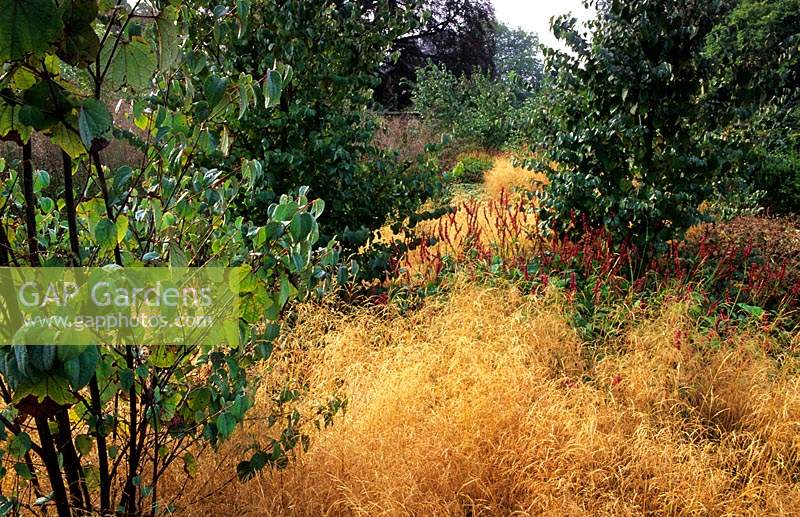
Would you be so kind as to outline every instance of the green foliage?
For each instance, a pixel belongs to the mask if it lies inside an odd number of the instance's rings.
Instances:
[[[237,163],[243,158],[257,157],[263,164],[252,193],[239,199],[241,213],[260,219],[264,216],[264,208],[281,193],[306,185],[326,200],[328,208],[323,224],[323,234],[344,237],[343,243],[352,249],[358,248],[373,231],[390,219],[402,220],[437,189],[436,176],[416,162],[399,163],[394,153],[377,148],[373,141],[378,122],[368,112],[374,89],[380,82],[378,72],[391,42],[412,27],[413,6],[393,9],[381,2],[368,5],[358,2],[310,2],[299,0],[280,2],[257,0],[248,8],[251,14],[247,29],[240,32],[214,31],[214,19],[206,19],[190,28],[197,37],[213,31],[217,43],[229,50],[206,65],[209,73],[236,77],[241,73],[263,80],[264,101],[240,116],[218,119],[215,123],[216,132],[228,134],[229,148],[220,147],[215,153],[205,153],[202,158],[207,163]],[[200,89],[206,80],[201,73],[193,87]]]
[[[417,79],[413,95],[415,109],[439,129],[451,134],[456,145],[494,150],[500,149],[508,140],[514,128],[514,111],[530,94],[529,89],[516,73],[512,73],[502,81],[495,81],[486,74],[479,72],[458,78],[445,69],[430,65],[417,71]]]
[[[62,17],[51,0],[1,0],[0,5],[0,59],[5,62],[19,60],[31,53],[41,53],[60,38],[63,27]]]
[[[763,213],[762,201],[766,192],[754,189],[753,185],[740,175],[734,174],[728,176],[722,175],[714,182],[712,195],[701,208],[704,214],[710,215],[716,221],[729,221],[738,217],[749,216],[755,216]]]
[[[731,12],[708,35],[705,52],[715,65],[709,98],[715,101],[712,107],[718,118],[732,117],[746,119],[763,105],[775,103],[787,110],[797,106],[800,98],[797,85],[800,77],[800,0],[740,0]]]
[[[513,72],[533,87],[540,85],[543,78],[543,65],[540,55],[540,49],[539,40],[537,35],[520,28],[513,29],[502,23],[497,23],[495,33],[496,38],[494,62],[496,74],[502,78],[509,78]]]
[[[10,335],[0,341],[0,370],[4,408],[0,413],[0,447],[14,458],[18,491],[3,497],[2,506],[17,511],[36,497],[45,509],[54,506],[60,517],[76,513],[136,515],[169,510],[157,490],[157,477],[174,462],[182,460],[189,476],[197,470],[196,460],[186,450],[202,440],[215,447],[232,434],[253,404],[253,385],[247,370],[257,361],[269,357],[284,314],[292,302],[323,294],[339,256],[333,242],[318,248],[324,202],[309,199],[306,186],[264,204],[258,221],[240,214],[237,199],[251,199],[266,163],[244,154],[217,166],[199,161],[197,156],[216,156],[231,144],[225,121],[245,116],[252,107],[278,104],[282,81],[291,81],[289,67],[272,62],[278,76],[265,78],[263,89],[252,75],[219,69],[215,63],[221,35],[243,33],[247,20],[246,2],[239,0],[209,12],[202,2],[186,2],[180,12],[171,2],[142,5],[135,10],[127,3],[84,1],[3,2],[0,23],[4,74],[0,78],[0,137],[19,143],[25,157],[31,153],[30,134],[44,133],[64,150],[63,192],[51,186],[48,172],[32,170],[37,156],[22,161],[22,170],[7,169],[0,159],[0,266],[46,266],[183,267],[222,266],[238,268],[248,280],[240,295],[240,346],[163,345],[127,346],[106,343],[101,346],[67,347],[14,345]],[[103,149],[114,139],[121,139],[138,149],[142,160],[113,170],[102,165]],[[131,130],[122,130],[102,100],[111,92],[130,93]],[[212,23],[216,37],[181,37],[183,27]],[[285,462],[295,441],[284,441],[278,459]],[[53,494],[42,494],[36,478],[47,479]],[[72,178],[85,171],[85,184],[75,185]],[[281,421],[292,433],[298,423]]]
[[[548,51],[548,70],[559,75],[540,104],[539,119],[543,141],[535,150],[545,159],[539,164],[548,170],[551,182],[542,204],[542,219],[548,227],[558,233],[569,231],[576,217],[611,230],[618,239],[633,237],[638,243],[669,240],[699,220],[698,206],[705,198],[718,160],[693,131],[701,112],[697,104],[705,76],[704,63],[700,57],[704,39],[723,9],[720,1],[695,2],[643,0],[614,0],[601,4],[598,17],[587,25],[593,33],[591,42],[584,37],[573,19],[564,16],[553,21],[554,33],[568,45],[572,52]]]
[[[767,147],[757,146],[752,155],[753,172],[752,177],[757,188],[762,189],[765,195],[761,203],[765,205],[775,214],[800,214],[800,149],[800,144],[796,143],[790,148],[776,151]]]
[[[86,149],[100,148],[105,147],[110,139],[113,125],[113,120],[105,105],[98,100],[92,99],[87,99],[81,108],[78,120],[78,128],[81,139]]]
[[[493,160],[490,156],[473,154],[462,156],[451,171],[444,176],[447,181],[458,183],[482,183],[484,178],[484,173],[492,168],[493,164]]]
[[[709,90],[704,97],[704,113],[710,130],[715,132],[717,140],[713,143],[726,151],[726,175],[735,175],[764,193],[762,203],[774,213],[797,213],[800,209],[800,174],[798,170],[798,151],[800,144],[800,20],[800,0],[765,1],[761,0],[743,0],[709,33],[704,52],[713,64]]]

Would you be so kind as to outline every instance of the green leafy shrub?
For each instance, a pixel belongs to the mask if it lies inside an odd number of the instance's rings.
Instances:
[[[800,214],[800,152],[796,146],[784,152],[771,152],[763,148],[757,148],[754,154],[754,163],[758,165],[753,172],[754,185],[765,193],[762,201],[774,214]]]
[[[800,175],[798,171],[800,142],[800,36],[800,0],[743,0],[734,3],[733,7],[707,37],[704,53],[712,65],[707,90],[703,98],[704,114],[708,129],[718,137],[710,143],[723,149],[728,167],[724,172],[728,175],[735,174],[763,193],[762,204],[775,214],[797,213],[800,209]]]
[[[513,154],[517,160],[521,162],[530,157],[530,151],[533,144],[544,140],[543,132],[547,129],[547,125],[553,121],[546,121],[542,116],[548,109],[545,103],[552,98],[549,90],[553,88],[552,79],[544,78],[534,93],[525,98],[511,114],[510,119],[510,132],[506,141],[505,150]]]
[[[451,134],[455,145],[491,150],[499,150],[506,144],[513,128],[514,111],[530,94],[530,88],[512,71],[505,80],[495,81],[487,74],[475,71],[471,76],[457,77],[445,69],[430,65],[417,71],[417,78],[413,94],[414,108],[421,113],[424,119],[430,122],[443,131]]]
[[[754,190],[754,184],[738,174],[720,175],[713,184],[712,196],[701,205],[701,212],[717,221],[729,221],[735,218],[745,216],[755,216],[764,213],[763,200],[767,193],[761,190]]]
[[[738,132],[736,142],[740,144],[739,151],[729,153],[729,161],[734,172],[753,188],[764,193],[759,203],[772,213],[780,215],[800,214],[800,107],[785,113],[779,113],[780,108],[772,105],[763,109],[750,120],[750,126]]]
[[[0,495],[0,514],[55,510],[60,517],[75,515],[141,515],[173,512],[157,483],[167,468],[182,468],[190,478],[198,470],[195,455],[205,444],[216,447],[232,434],[253,405],[254,385],[247,371],[258,360],[269,358],[285,312],[293,301],[323,294],[339,255],[334,242],[318,247],[324,202],[309,199],[306,187],[274,199],[258,222],[239,214],[234,200],[251,197],[265,164],[249,156],[222,166],[198,160],[230,145],[230,137],[220,120],[236,119],[257,104],[275,107],[281,92],[274,84],[276,74],[288,71],[284,65],[273,63],[272,80],[240,73],[223,75],[217,67],[220,34],[246,34],[249,2],[233,1],[209,11],[204,2],[185,2],[181,11],[172,2],[142,3],[39,0],[8,0],[0,11],[0,40],[18,43],[0,46],[4,73],[0,79],[0,137],[21,147],[20,170],[5,169],[0,159],[0,267],[63,266],[128,268],[221,266],[238,269],[248,280],[239,290],[240,313],[237,339],[203,346],[193,342],[130,344],[105,343],[83,346],[29,346],[17,343],[4,326],[0,336],[0,441],[3,463],[0,474],[15,477],[2,483],[17,487]],[[280,419],[277,438],[257,445],[246,474],[268,466],[283,467],[291,450],[304,440],[295,413],[289,420]],[[63,189],[51,186],[49,172],[37,169],[30,139],[34,133],[50,138],[61,150]],[[112,169],[103,164],[107,144],[119,138],[136,147],[141,160]],[[134,129],[123,130],[101,99],[112,92],[129,95]],[[183,26],[210,24],[216,35],[184,37]],[[85,183],[73,181],[80,170],[85,172]],[[277,422],[280,411],[268,417]]]
[[[462,156],[450,172],[445,175],[445,180],[456,183],[482,183],[483,181],[485,172],[491,169],[494,161],[491,156],[478,154],[470,154]]]
[[[717,132],[718,137],[710,140],[709,145],[717,146],[722,156],[722,166],[715,179],[715,190],[712,204],[719,207],[729,207],[743,215],[754,214],[765,209],[776,215],[800,214],[800,129],[800,109],[779,115],[777,106],[769,105],[761,109],[746,122],[738,122]]]
[[[706,199],[718,161],[715,150],[705,147],[693,129],[702,117],[698,104],[705,75],[701,54],[704,38],[722,12],[722,3],[649,0],[615,0],[608,2],[590,2],[598,6],[599,16],[588,24],[593,39],[587,40],[570,17],[561,17],[552,22],[555,33],[573,52],[548,51],[548,70],[557,76],[551,88],[547,88],[539,110],[542,140],[533,150],[544,159],[537,165],[548,171],[550,183],[542,203],[541,216],[547,227],[559,234],[571,231],[572,214],[611,231],[620,240],[632,237],[636,242],[665,241],[678,235],[700,220],[699,204]]]
[[[772,105],[778,108],[778,115],[797,108],[800,98],[797,83],[800,67],[800,0],[741,0],[727,4],[733,8],[721,18],[706,38],[704,52],[713,63],[712,75],[707,95],[710,102],[708,115],[717,120],[745,120],[765,106]]]
[[[379,72],[391,42],[413,27],[415,13],[411,7],[392,8],[381,1],[377,3],[291,0],[282,2],[254,0],[251,7],[248,28],[243,34],[217,31],[214,18],[201,18],[190,30],[197,39],[212,33],[226,53],[208,67],[216,75],[236,77],[243,74],[262,79],[265,100],[243,113],[214,121],[215,133],[227,135],[228,144],[200,157],[203,163],[234,167],[244,158],[258,158],[263,164],[252,191],[238,200],[241,212],[261,221],[266,216],[265,209],[283,193],[306,185],[327,202],[327,212],[321,224],[324,237],[338,235],[349,249],[358,249],[373,231],[392,219],[403,219],[438,189],[438,174],[430,174],[428,157],[400,161],[395,152],[378,147],[374,139],[380,123],[368,110],[373,100],[373,89],[380,83]],[[192,84],[195,90],[207,89],[209,78],[197,76]]]

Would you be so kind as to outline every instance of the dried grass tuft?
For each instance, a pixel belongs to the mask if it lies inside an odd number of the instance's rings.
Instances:
[[[328,307],[304,307],[294,333],[287,336],[272,373],[301,379],[312,387],[310,399],[323,399],[335,390],[349,398],[349,410],[333,427],[314,435],[312,448],[281,472],[267,472],[245,485],[232,484],[185,512],[192,515],[526,515],[679,513],[734,514],[797,513],[800,509],[800,389],[796,365],[780,365],[766,353],[764,336],[741,335],[717,349],[703,345],[683,303],[672,303],[660,314],[638,324],[613,348],[621,352],[589,359],[562,313],[563,303],[552,293],[544,299],[525,298],[513,287],[481,287],[462,281],[453,286],[450,297],[431,301],[421,310],[401,316],[382,306],[344,315]],[[238,451],[259,436],[259,427],[251,427],[215,458],[207,458],[193,486],[221,486],[242,454]],[[265,396],[253,411],[256,416],[270,406]],[[675,329],[686,330],[685,343],[675,343]],[[197,487],[182,493],[184,502],[196,498]]]
[[[504,192],[528,191],[539,190],[547,183],[547,177],[542,173],[514,166],[510,158],[505,156],[501,156],[495,159],[494,167],[486,173],[485,178],[484,185],[486,193],[492,197],[498,197]]]

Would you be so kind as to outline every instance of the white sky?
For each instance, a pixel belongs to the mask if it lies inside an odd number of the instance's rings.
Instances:
[[[552,34],[549,27],[550,17],[570,12],[579,20],[584,21],[592,17],[594,13],[584,8],[582,0],[493,0],[497,19],[511,27],[520,27],[528,31],[537,33],[541,43],[552,47],[563,48]]]

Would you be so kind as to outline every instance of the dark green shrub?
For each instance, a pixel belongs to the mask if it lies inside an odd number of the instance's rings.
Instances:
[[[773,213],[798,213],[800,206],[800,0],[740,0],[707,37],[705,53],[713,65],[708,88],[703,100],[705,118],[716,139],[713,143],[725,149],[726,167],[723,171],[728,175],[738,175],[754,189],[765,192],[761,202]]]
[[[374,145],[378,123],[368,110],[373,100],[373,88],[380,83],[379,72],[391,42],[412,28],[414,12],[411,7],[391,8],[381,2],[375,3],[291,0],[280,2],[257,0],[252,2],[249,29],[241,38],[235,33],[216,33],[211,19],[192,28],[196,34],[213,33],[226,49],[227,58],[216,65],[227,75],[248,74],[262,79],[264,92],[283,89],[283,95],[258,106],[239,117],[227,118],[216,126],[217,133],[228,137],[229,148],[220,145],[218,151],[204,156],[210,166],[221,162],[235,166],[244,158],[261,158],[264,166],[255,183],[255,192],[240,200],[241,211],[260,220],[266,217],[266,207],[283,193],[307,184],[313,193],[326,200],[326,215],[321,222],[323,236],[340,235],[349,248],[354,249],[363,244],[369,234],[390,219],[403,219],[436,191],[438,175],[430,172],[428,159],[399,161],[396,154]],[[198,91],[208,86],[204,81],[193,86]],[[275,61],[287,66],[275,71]]]
[[[553,21],[554,33],[567,44],[572,52],[549,51],[547,58],[550,74],[558,74],[552,88],[547,88],[538,113],[543,141],[534,150],[544,158],[538,165],[548,170],[551,182],[542,203],[542,220],[556,233],[570,232],[576,219],[586,219],[590,225],[606,227],[617,239],[633,238],[636,242],[664,241],[680,234],[700,219],[699,206],[706,197],[717,162],[715,154],[704,146],[692,129],[700,117],[698,102],[706,72],[700,55],[705,36],[721,13],[721,1],[645,0],[614,0],[606,2],[589,2],[598,8],[598,17],[589,23],[591,41],[576,27],[574,19],[564,16]]]
[[[775,213],[800,213],[800,153],[795,151],[790,154],[777,154],[765,156],[764,164],[757,179],[757,183],[766,189],[768,207]]]
[[[764,209],[762,205],[766,192],[762,190],[757,190],[752,182],[737,174],[726,175],[722,174],[713,184],[713,194],[701,207],[702,212],[711,217],[714,221],[725,222],[741,216],[755,216],[763,213]]]
[[[779,106],[771,105],[760,110],[746,122],[736,123],[717,131],[725,137],[715,139],[712,145],[718,145],[724,154],[724,163],[714,184],[728,187],[722,190],[716,189],[718,205],[736,205],[739,201],[757,202],[757,208],[764,209],[775,215],[800,214],[800,109],[781,114]]]

